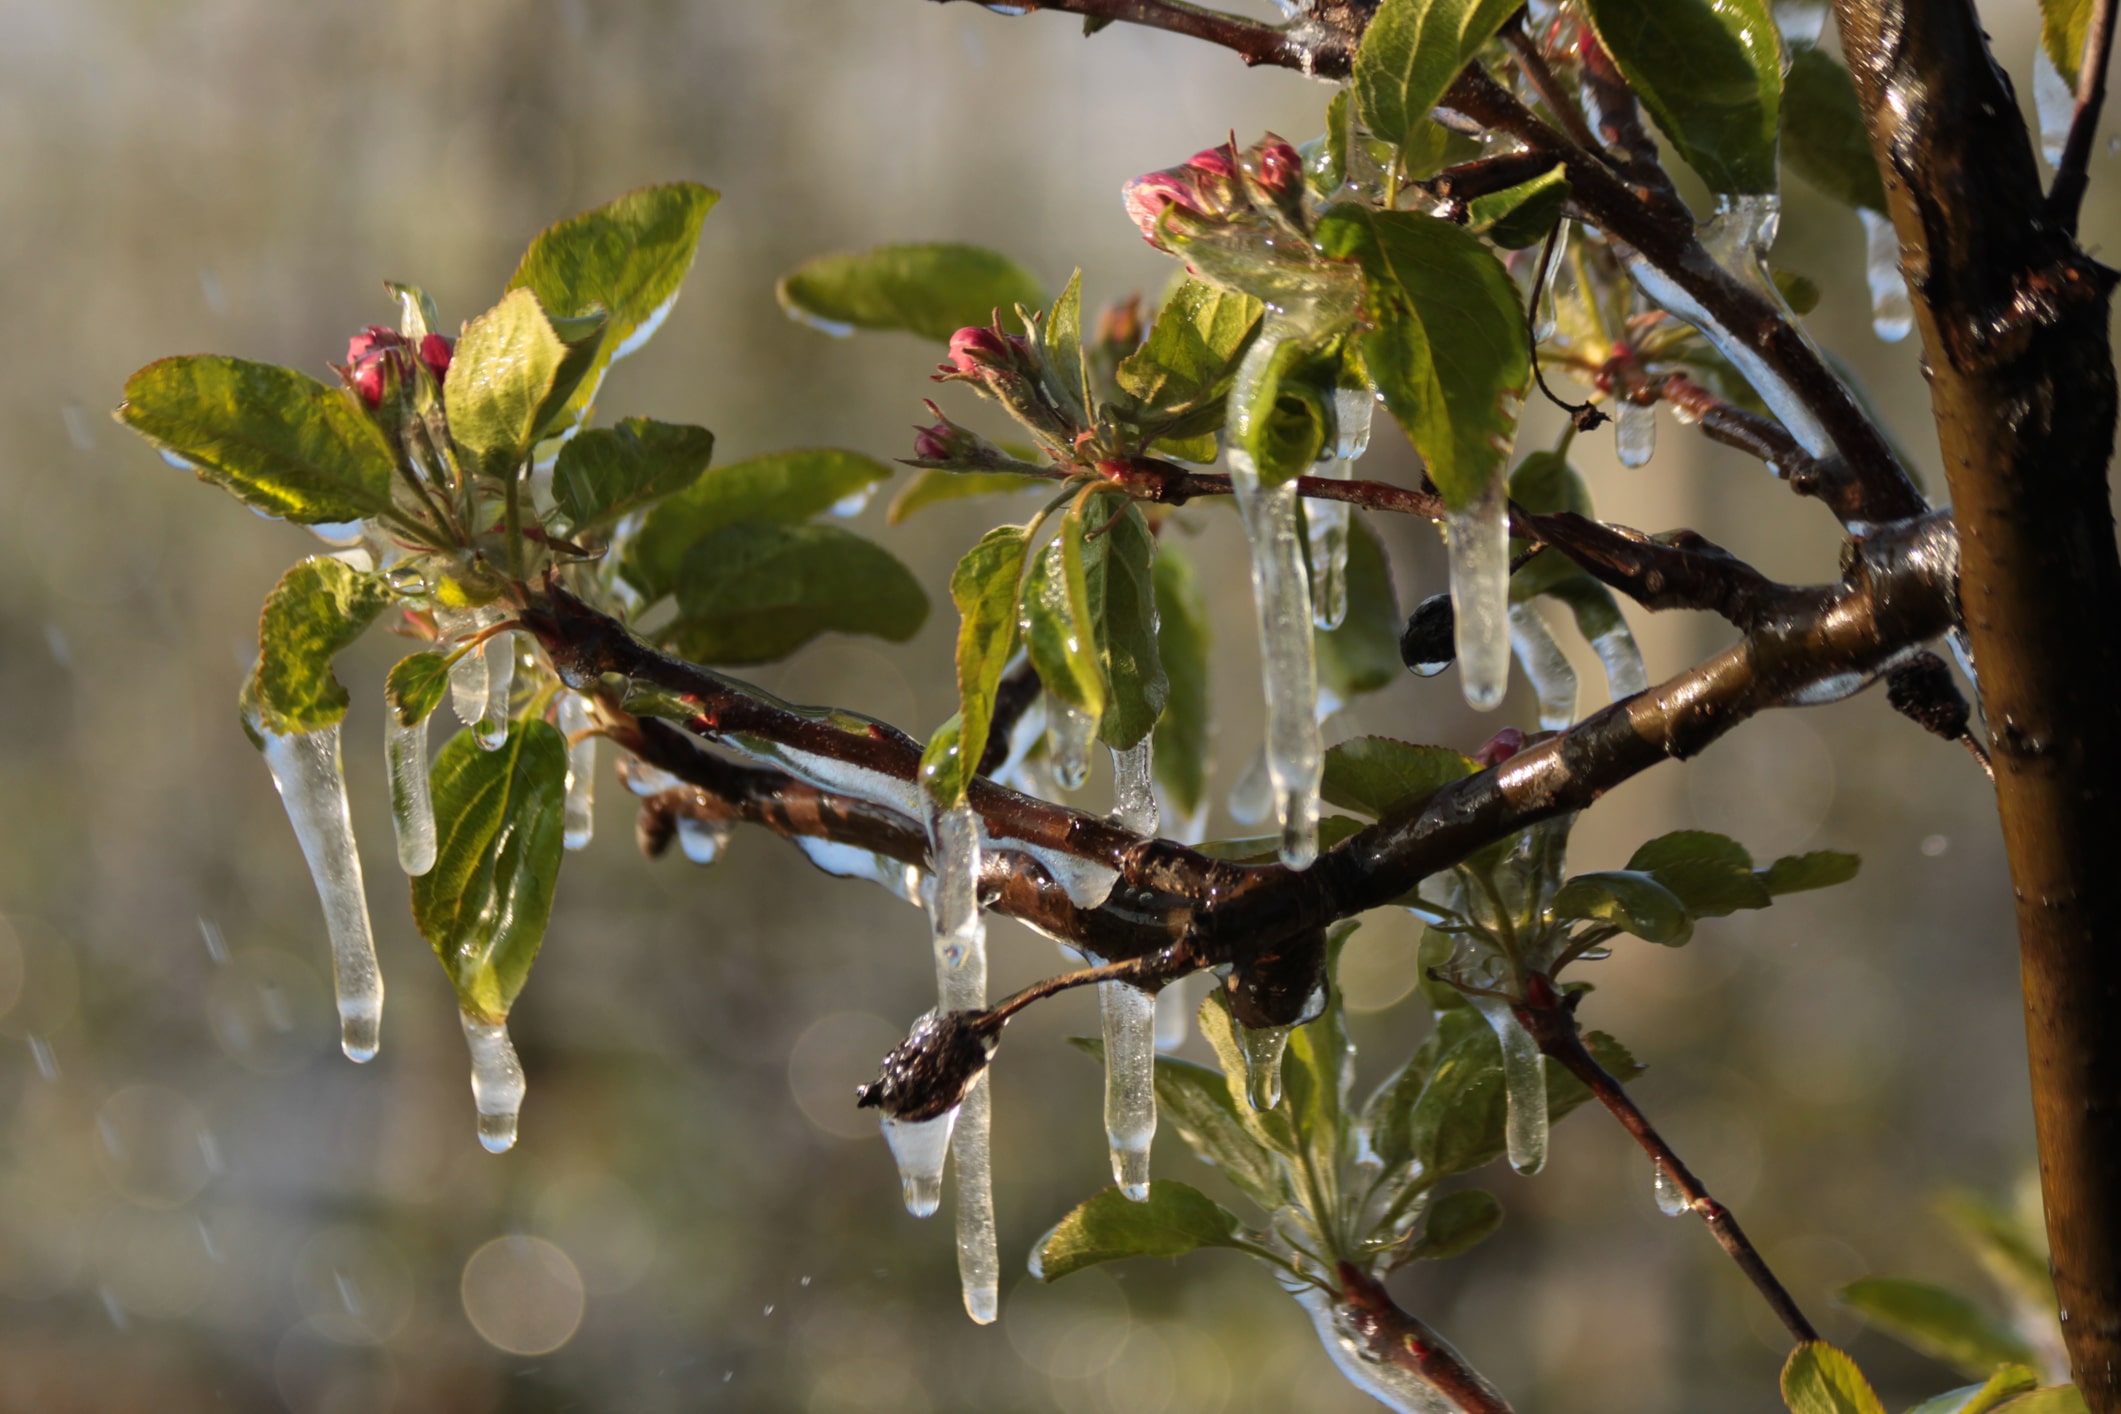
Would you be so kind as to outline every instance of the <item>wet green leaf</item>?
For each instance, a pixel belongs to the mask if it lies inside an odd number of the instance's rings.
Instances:
[[[2033,1351],[2021,1338],[1988,1318],[1976,1305],[1954,1292],[1919,1280],[1893,1277],[1867,1277],[1840,1288],[1838,1300],[1862,1314],[1869,1323],[1970,1378],[1984,1378],[1999,1365],[2030,1365],[2036,1360]]]
[[[1781,43],[1766,0],[1586,0],[1585,8],[1599,39],[1661,130],[1714,192],[1737,194],[1772,193],[1776,188],[1776,151],[1781,91]]]
[[[1274,487],[1311,471],[1334,427],[1330,411],[1339,362],[1323,355],[1324,339],[1308,341],[1291,338],[1273,346],[1260,380],[1251,389],[1253,399],[1241,420],[1235,407],[1230,409],[1230,432],[1245,429],[1239,445],[1252,458],[1262,484]]]
[[[114,416],[166,452],[190,464],[200,479],[219,486],[264,513],[305,524],[373,519],[390,511],[394,455],[381,430],[350,395],[293,370],[247,360],[215,356],[166,358],[137,371],[126,383],[125,400]]]
[[[1531,374],[1521,296],[1502,265],[1478,238],[1447,221],[1415,213],[1378,211],[1344,204],[1326,214],[1316,237],[1328,255],[1358,261],[1366,278],[1364,306],[1370,325],[1359,341],[1371,377],[1410,440],[1427,461],[1430,475],[1452,507],[1468,506],[1503,473]]]
[[[1095,408],[1081,336],[1081,271],[1078,267],[1050,310],[1040,330],[1040,338],[1047,368],[1061,400],[1061,406],[1080,426],[1089,424],[1089,411]]]
[[[765,455],[708,470],[688,487],[655,505],[626,549],[620,574],[651,602],[674,590],[680,566],[696,545],[720,528],[747,521],[794,523],[808,520],[891,476],[889,466],[855,452],[830,449],[801,449]]]
[[[929,604],[916,579],[895,557],[872,541],[832,525],[752,521],[724,527],[701,539],[683,561],[675,590],[679,614],[664,635],[683,655],[702,663],[733,665],[776,661],[826,631],[868,634],[899,643],[911,638],[925,620]]]
[[[2041,43],[2050,61],[2072,92],[2077,90],[2094,0],[2040,0],[2042,18]]]
[[[922,763],[923,782],[934,800],[947,807],[960,800],[986,745],[999,681],[1016,643],[1018,589],[1029,544],[1024,527],[1003,525],[990,531],[958,563],[949,586],[961,620],[955,655],[959,711],[956,718],[930,738]]]
[[[1842,1351],[1820,1340],[1799,1345],[1789,1356],[1781,1375],[1781,1391],[1791,1414],[1886,1414],[1878,1397],[1852,1359]]]
[[[1168,533],[1158,544],[1153,566],[1158,652],[1168,683],[1166,703],[1155,729],[1152,762],[1155,777],[1175,811],[1187,820],[1197,816],[1205,799],[1212,724],[1208,674],[1210,635],[1207,608],[1187,556]]]
[[[2033,1391],[2039,1382],[2034,1371],[2024,1366],[2008,1365],[1997,1370],[1982,1384],[1968,1386],[1936,1396],[1909,1410],[1907,1414],[1990,1414],[2013,1396]]]
[[[1014,493],[1038,487],[1052,487],[1054,483],[1047,478],[1004,472],[954,472],[929,468],[920,470],[893,499],[887,510],[887,524],[897,525],[915,513],[934,505],[961,499]]]
[[[1804,854],[1781,857],[1758,873],[1768,892],[1775,896],[1830,887],[1853,880],[1861,864],[1858,856],[1834,851],[1815,851]]]
[[[1206,1247],[1248,1248],[1239,1219],[1191,1186],[1171,1180],[1152,1181],[1146,1202],[1129,1201],[1117,1188],[1107,1188],[1078,1207],[1040,1240],[1032,1258],[1032,1273],[1050,1282],[1091,1265],[1131,1257],[1175,1257]]]
[[[567,442],[560,451],[553,472],[553,496],[574,532],[606,527],[694,484],[710,465],[714,441],[711,432],[701,428],[630,417],[611,428],[586,429]]]
[[[1885,212],[1885,195],[1850,75],[1842,65],[1813,47],[1797,51],[1784,82],[1781,148],[1782,161],[1823,193],[1851,207]]]
[[[1095,719],[1103,715],[1106,693],[1084,568],[1083,519],[1075,510],[1063,518],[1061,531],[1039,553],[1023,586],[1018,618],[1026,652],[1045,690],[1059,700]]]
[[[1092,538],[1085,543],[1085,579],[1091,616],[1106,689],[1105,710],[1099,729],[1099,738],[1119,751],[1131,748],[1151,733],[1167,702],[1168,681],[1159,656],[1153,566],[1157,545],[1137,504],[1113,493],[1091,497],[1084,514]]]
[[[409,655],[393,667],[388,676],[385,688],[386,703],[398,724],[412,726],[424,720],[436,710],[449,688],[449,656],[440,652],[421,652]]]
[[[471,469],[498,480],[512,480],[528,456],[537,429],[538,417],[568,351],[532,292],[516,288],[492,309],[471,322],[458,342],[442,389],[450,433]]]
[[[1423,1234],[1411,1247],[1408,1257],[1417,1260],[1441,1260],[1459,1256],[1488,1239],[1499,1229],[1504,1215],[1502,1206],[1493,1195],[1479,1189],[1463,1189],[1444,1196],[1430,1209]]]
[[[2046,1387],[1996,1406],[1996,1414],[2090,1414],[2088,1406],[2081,1392],[2072,1384]]]
[[[1570,189],[1563,165],[1557,163],[1550,171],[1517,186],[1473,200],[1468,206],[1468,228],[1500,247],[1513,250],[1524,249],[1542,243],[1558,222]]]
[[[827,256],[810,261],[782,279],[777,290],[781,305],[795,318],[835,334],[850,334],[854,329],[901,330],[943,343],[961,327],[989,325],[999,311],[1004,318],[1019,305],[1031,310],[1047,305],[1037,280],[1014,261],[989,250],[963,243],[885,245],[862,253]]]
[[[1166,435],[1182,437],[1212,431],[1222,421],[1222,401],[1242,355],[1258,327],[1265,307],[1251,296],[1188,279],[1167,299],[1143,345],[1118,364],[1116,378],[1130,400],[1121,413],[1135,421],[1164,427]]]
[[[312,732],[342,720],[350,697],[331,669],[334,656],[357,640],[393,600],[384,575],[360,573],[335,557],[318,555],[305,560],[288,570],[265,600],[260,620],[259,657],[244,695],[264,727],[281,736]]]
[[[1417,122],[1427,117],[1459,72],[1495,34],[1517,6],[1506,0],[1383,0],[1364,33],[1354,63],[1352,85],[1358,110],[1370,131],[1396,145],[1404,143]]]
[[[1753,871],[1751,857],[1743,846],[1725,836],[1705,831],[1679,831],[1658,837],[1639,847],[1627,862],[1627,869],[1649,874],[1679,899],[1694,918],[1725,916],[1737,910],[1765,908],[1773,902],[1770,893]]]
[[[489,1024],[504,1021],[534,961],[545,930],[562,855],[563,809],[567,772],[566,745],[558,730],[541,720],[515,721],[504,745],[493,751],[482,750],[468,731],[453,736],[436,759],[430,776],[439,843],[434,868],[410,881],[415,922],[450,974],[462,1010]]]
[[[1679,947],[1691,937],[1691,924],[1683,902],[1653,875],[1628,870],[1582,873],[1567,880],[1556,896],[1551,910],[1556,918],[1605,921],[1650,942]]]
[[[1406,673],[1399,656],[1398,639],[1404,625],[1384,548],[1376,531],[1361,514],[1350,519],[1346,568],[1347,608],[1340,627],[1313,635],[1319,688],[1344,704],[1363,694],[1379,691],[1398,681]]]
[[[1481,769],[1478,763],[1448,748],[1416,745],[1381,736],[1363,736],[1347,740],[1327,750],[1320,796],[1335,806],[1381,818],[1396,809],[1433,795],[1436,791]]]

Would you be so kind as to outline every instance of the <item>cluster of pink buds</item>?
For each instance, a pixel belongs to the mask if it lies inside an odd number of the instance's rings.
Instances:
[[[1303,230],[1304,173],[1300,156],[1288,142],[1271,134],[1240,156],[1233,140],[1196,154],[1182,165],[1135,178],[1122,188],[1127,212],[1151,245],[1174,254],[1173,238],[1183,242],[1219,227],[1256,223],[1264,216]]]
[[[348,341],[346,366],[338,370],[366,405],[374,409],[381,404],[392,369],[401,381],[412,372],[411,354],[415,354],[439,385],[445,377],[453,356],[453,341],[439,334],[426,334],[415,348],[401,334],[383,325],[370,325]]]
[[[1001,450],[970,430],[951,421],[931,399],[924,403],[935,420],[932,425],[916,427],[913,454],[913,461],[941,466],[954,470],[977,470],[1009,465],[1010,460]]]
[[[1017,420],[1051,445],[1069,447],[1080,431],[1059,409],[1059,404],[1048,387],[1044,358],[1030,339],[1002,332],[998,319],[993,327],[972,326],[959,329],[950,339],[947,361],[939,365],[933,378],[941,382],[966,382],[1003,404]]]

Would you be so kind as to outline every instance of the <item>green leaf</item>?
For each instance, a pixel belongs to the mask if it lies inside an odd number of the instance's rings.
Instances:
[[[1358,111],[1369,130],[1397,146],[1406,141],[1411,129],[1433,109],[1461,70],[1493,36],[1517,6],[1506,0],[1383,0],[1364,33],[1353,66],[1353,85]]]
[[[537,430],[539,413],[568,352],[533,292],[515,288],[499,304],[469,324],[457,345],[442,389],[451,436],[476,472],[504,481],[513,478],[527,457]]]
[[[1047,693],[1096,719],[1104,712],[1106,693],[1084,570],[1083,521],[1078,509],[1064,517],[1061,532],[1041,550],[1023,586],[1018,618],[1027,655]]]
[[[694,547],[718,529],[748,521],[797,523],[821,513],[890,476],[890,467],[858,453],[831,449],[803,449],[770,454],[708,470],[687,488],[655,505],[627,547],[620,572],[651,603],[674,590],[680,567]]]
[[[1284,1102],[1295,1135],[1304,1153],[1309,1177],[1322,1210],[1331,1211],[1338,1206],[1343,1147],[1352,1155],[1354,1135],[1346,1124],[1355,1075],[1355,1051],[1348,1033],[1336,976],[1339,953],[1358,925],[1349,921],[1335,926],[1327,939],[1327,996],[1321,1015],[1290,1032],[1281,1068]]]
[[[1060,397],[1060,405],[1079,424],[1088,423],[1095,406],[1091,391],[1088,366],[1083,351],[1081,333],[1081,272],[1078,268],[1048,314],[1039,332],[1047,370]]]
[[[1419,1260],[1440,1260],[1459,1256],[1488,1239],[1500,1226],[1504,1216],[1501,1204],[1493,1195],[1479,1189],[1465,1189],[1446,1195],[1430,1209],[1423,1235],[1409,1248],[1408,1257]]]
[[[724,527],[701,539],[683,561],[676,588],[679,615],[664,635],[678,650],[697,662],[730,665],[776,661],[825,631],[869,634],[899,643],[911,638],[925,620],[929,602],[912,574],[886,550],[863,537],[831,525],[752,521]]]
[[[1781,89],[1781,43],[1766,0],[1586,0],[1585,8],[1600,41],[1662,131],[1714,192],[1739,194],[1772,193],[1776,187],[1776,147]]]
[[[1855,877],[1860,865],[1859,856],[1833,851],[1815,851],[1801,855],[1785,856],[1758,873],[1771,896],[1820,889],[1847,882]]]
[[[1584,481],[1561,453],[1542,449],[1529,453],[1510,474],[1508,485],[1510,499],[1526,510],[1539,515],[1568,511],[1587,516],[1592,513],[1592,503]]]
[[[1169,435],[1185,436],[1213,430],[1220,423],[1222,402],[1243,353],[1259,326],[1265,306],[1250,296],[1188,278],[1165,303],[1143,345],[1118,364],[1117,384],[1132,400],[1121,412],[1139,422],[1157,424]],[[1201,415],[1181,419],[1190,410]]]
[[[2094,0],[2040,0],[2042,19],[2041,42],[2050,60],[2072,93],[2077,90]]]
[[[1085,513],[1092,534],[1101,526],[1104,532],[1085,545],[1085,577],[1089,608],[1106,689],[1105,709],[1098,737],[1117,750],[1129,749],[1151,733],[1167,702],[1168,681],[1159,656],[1153,566],[1157,546],[1137,503],[1115,493],[1090,497]]]
[[[2044,1229],[2038,1223],[2009,1212],[1981,1194],[1961,1188],[1944,1191],[1935,1202],[1938,1213],[1981,1264],[1984,1271],[2018,1303],[2036,1310],[2052,1310],[2057,1302],[2048,1260]]]
[[[1591,872],[1570,877],[1555,896],[1551,911],[1556,918],[1606,921],[1650,942],[1679,947],[1691,937],[1691,924],[1682,901],[1651,874],[1625,870]]]
[[[1522,184],[1472,200],[1468,207],[1468,228],[1500,247],[1513,250],[1524,249],[1543,242],[1559,220],[1570,189],[1563,165],[1558,163],[1551,170]]]
[[[547,229],[534,240],[508,284],[510,289],[529,288],[555,322],[603,311],[607,319],[577,387],[560,410],[547,410],[542,425],[577,425],[593,403],[607,365],[634,351],[656,331],[676,299],[695,256],[702,224],[719,193],[692,182],[643,187]]]
[[[1152,1181],[1146,1201],[1130,1201],[1116,1188],[1107,1188],[1078,1207],[1039,1241],[1031,1260],[1031,1273],[1049,1282],[1089,1266],[1130,1257],[1176,1257],[1205,1247],[1250,1248],[1238,1219],[1193,1187],[1174,1180]]]
[[[386,703],[398,724],[409,727],[422,722],[436,710],[449,688],[450,657],[442,652],[422,652],[409,655],[393,667],[388,676],[385,688]]]
[[[451,977],[461,1008],[485,1024],[504,1021],[526,978],[544,934],[561,858],[568,753],[560,732],[542,720],[515,721],[504,746],[490,752],[479,747],[469,731],[454,735],[437,757],[430,776],[439,843],[434,868],[411,880],[413,918]]]
[[[930,739],[922,759],[922,779],[932,798],[946,807],[959,802],[985,749],[1001,675],[1015,647],[1018,589],[1028,548],[1027,532],[1020,526],[1002,526],[989,531],[958,563],[949,586],[961,620],[955,655],[959,713]]]
[[[1360,736],[1341,743],[1326,751],[1320,795],[1330,804],[1380,818],[1400,807],[1428,797],[1446,785],[1481,770],[1477,762],[1447,748],[1416,745],[1381,736]]]
[[[351,699],[332,671],[332,658],[358,639],[393,599],[384,575],[360,573],[333,556],[321,555],[304,560],[286,572],[265,601],[260,619],[259,656],[243,696],[265,727],[280,736],[308,733],[341,721]]]
[[[201,480],[216,484],[263,513],[304,524],[368,520],[390,512],[395,457],[381,430],[350,395],[293,370],[247,360],[215,356],[165,358],[138,371],[128,380],[117,420],[149,439],[166,455],[188,463]]]
[[[1364,307],[1370,324],[1360,343],[1369,374],[1410,440],[1427,461],[1430,475],[1453,509],[1472,504],[1505,467],[1530,373],[1522,298],[1502,265],[1479,239],[1447,221],[1411,212],[1387,212],[1343,204],[1327,214],[1316,233],[1320,248],[1331,256],[1359,261],[1365,277]]]
[[[1152,571],[1157,618],[1158,655],[1169,684],[1165,706],[1155,728],[1152,761],[1155,777],[1178,814],[1189,820],[1198,814],[1205,798],[1212,721],[1209,688],[1209,625],[1207,607],[1187,557],[1168,532],[1158,545]]]
[[[2001,1364],[2033,1364],[2035,1354],[2022,1339],[1988,1319],[1974,1304],[1958,1294],[1926,1282],[1898,1277],[1870,1277],[1842,1286],[1837,1299],[1862,1314],[1872,1324],[1918,1350],[1972,1378],[1983,1378]]]
[[[2008,1365],[1997,1370],[1982,1384],[1968,1386],[1936,1396],[1909,1410],[1907,1414],[1989,1414],[2012,1396],[2034,1390],[2038,1382],[2037,1375],[2029,1367]]]
[[[694,484],[709,466],[714,443],[712,433],[701,428],[630,417],[614,427],[584,430],[562,446],[554,467],[553,497],[575,533],[604,527]]]
[[[1325,355],[1324,345],[1334,336],[1325,334],[1314,339],[1289,338],[1270,348],[1261,377],[1248,388],[1252,401],[1244,408],[1228,408],[1231,432],[1243,431],[1238,443],[1252,459],[1262,483],[1274,487],[1311,470],[1334,426],[1328,411],[1338,374],[1338,360]]]
[[[1885,212],[1885,195],[1850,75],[1843,66],[1815,48],[1799,49],[1784,80],[1781,151],[1782,161],[1823,193],[1850,207]]]
[[[386,280],[385,288],[400,305],[401,313],[399,332],[407,341],[416,345],[428,334],[443,332],[438,310],[431,297],[420,287]]]
[[[1886,1414],[1878,1397],[1849,1355],[1821,1340],[1798,1345],[1788,1358],[1781,1375],[1782,1394],[1791,1414]]]
[[[1753,871],[1751,857],[1744,847],[1728,837],[1705,831],[1677,831],[1652,840],[1639,847],[1627,862],[1627,869],[1649,874],[1678,898],[1692,917],[1721,917],[1740,909],[1766,908],[1772,903],[1771,895]]]
[[[777,293],[783,308],[793,317],[840,336],[857,329],[902,330],[942,343],[965,326],[983,326],[1020,305],[1033,310],[1047,304],[1037,280],[1014,261],[989,250],[962,243],[886,245],[861,253],[821,257],[805,264],[779,281]]]
[[[1996,1414],[2089,1414],[2088,1405],[2081,1393],[2073,1384],[2047,1387],[1996,1406]]]
[[[1231,1110],[1258,1148],[1292,1162],[1298,1156],[1298,1142],[1289,1119],[1289,1107],[1285,1104],[1263,1112],[1253,1107],[1248,1096],[1247,1063],[1225,995],[1219,990],[1209,993],[1196,1012],[1196,1027],[1216,1057]]]
[[[1319,688],[1344,704],[1361,695],[1381,690],[1405,677],[1397,642],[1404,626],[1382,541],[1366,519],[1358,514],[1350,519],[1346,568],[1347,608],[1340,627],[1313,635]]]
[[[887,509],[887,523],[895,526],[917,512],[933,505],[966,498],[1015,493],[1038,487],[1051,487],[1054,483],[1047,478],[1004,472],[956,472],[927,468],[920,470],[894,498]]]

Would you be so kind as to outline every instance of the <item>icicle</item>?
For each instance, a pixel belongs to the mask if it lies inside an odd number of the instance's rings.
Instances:
[[[411,726],[402,725],[394,710],[386,709],[386,756],[390,779],[391,803],[399,861],[404,872],[412,877],[426,874],[434,864],[437,846],[427,756],[428,723],[425,718]]]
[[[1617,400],[1615,415],[1615,445],[1617,458],[1624,467],[1637,468],[1647,464],[1654,455],[1656,436],[1655,407],[1651,405],[1640,404],[1626,398]]]
[[[450,670],[453,709],[463,723],[474,726],[485,716],[489,694],[489,670],[483,645],[457,660]],[[460,610],[437,606],[434,611],[436,623],[445,645],[455,646],[498,620],[501,614],[490,606]]]
[[[1346,567],[1351,506],[1346,502],[1311,498],[1304,505],[1311,577],[1314,628],[1330,631],[1339,627],[1345,617],[1347,602]],[[1345,481],[1351,477],[1354,463],[1367,449],[1375,400],[1372,390],[1367,387],[1335,389],[1336,440],[1314,467],[1313,476],[1321,479]]]
[[[340,757],[339,724],[310,733],[283,737],[264,730],[263,754],[308,864],[324,910],[333,951],[335,992],[342,1025],[342,1048],[350,1059],[361,1062],[371,1059],[377,1051],[383,988],[374,948],[360,862],[352,830]]]
[[[1156,995],[1154,1022],[1154,1044],[1158,1053],[1177,1050],[1188,1038],[1191,1012],[1184,978],[1168,982]]]
[[[1569,239],[1570,223],[1564,219],[1558,227],[1541,276],[1541,294],[1534,331],[1534,343],[1544,343],[1554,339],[1558,330],[1558,301],[1557,282],[1565,259]]]
[[[1338,1369],[1353,1386],[1400,1414],[1463,1414],[1459,1404],[1415,1372],[1398,1364],[1385,1361],[1375,1353],[1327,1291],[1306,1282],[1291,1293],[1310,1316],[1320,1341]],[[1504,1407],[1498,1394],[1493,1407]]]
[[[887,1115],[882,1118],[882,1131],[900,1171],[903,1201],[909,1214],[917,1218],[931,1217],[939,1208],[945,1160],[962,1105],[925,1121],[902,1121]]]
[[[1148,1198],[1150,1148],[1157,1122],[1154,1076],[1156,1001],[1151,995],[1123,981],[1098,984],[1106,1065],[1105,1119],[1114,1178],[1127,1198],[1139,1202]]]
[[[1255,1110],[1270,1110],[1278,1106],[1281,1096],[1281,1064],[1292,1026],[1252,1028],[1239,1025],[1234,1029],[1246,1063],[1247,1098]]]
[[[681,849],[689,861],[701,865],[710,865],[716,862],[734,832],[732,823],[725,821],[704,821],[688,815],[680,815],[677,820],[677,836]]]
[[[991,1324],[998,1316],[1000,1266],[990,1167],[991,1092],[983,1073],[964,1100],[951,1148],[956,1173],[955,1212],[959,1266],[964,1305],[970,1318],[978,1324]]]
[[[1114,823],[1133,834],[1155,837],[1160,829],[1160,810],[1153,783],[1152,737],[1146,736],[1133,748],[1112,752],[1115,777]]]
[[[1866,236],[1866,274],[1872,298],[1873,326],[1876,336],[1887,342],[1900,342],[1913,328],[1913,311],[1908,289],[1899,265],[1899,244],[1896,230],[1888,217],[1867,208],[1858,208]]]
[[[588,734],[593,723],[587,698],[568,692],[561,695],[558,710],[558,727],[568,739],[568,778],[564,823],[563,844],[567,850],[579,850],[588,846],[593,837],[594,778],[596,759],[596,737]]]
[[[1498,481],[1487,487],[1479,499],[1463,510],[1446,510],[1451,595],[1454,608],[1454,637],[1464,696],[1476,710],[1491,710],[1500,705],[1506,690],[1509,664],[1508,607],[1509,560],[1507,503],[1504,489]]]
[[[981,863],[980,818],[967,803],[945,809],[931,809],[929,826],[931,853],[935,871],[931,909],[931,925],[939,974],[943,982],[942,1008],[946,1011],[983,1006],[985,981],[984,922],[977,897]],[[954,974],[968,968],[977,972],[979,997],[960,1001],[952,996]]]
[[[1610,699],[1615,702],[1647,690],[1648,684],[1644,663],[1638,646],[1629,628],[1623,622],[1590,639],[1590,646],[1600,659],[1606,673]]]
[[[1293,479],[1271,489],[1261,484],[1254,462],[1235,446],[1228,453],[1231,477],[1252,550],[1251,570],[1263,665],[1266,706],[1266,765],[1281,833],[1282,862],[1298,869],[1309,865],[1317,851],[1318,790],[1324,751],[1315,715],[1317,685],[1307,569],[1295,529],[1296,489]]]
[[[1228,792],[1225,806],[1238,824],[1255,825],[1265,820],[1273,809],[1274,799],[1273,783],[1268,771],[1266,753],[1263,746],[1256,752],[1247,767]]]
[[[471,1085],[478,1117],[478,1136],[482,1146],[492,1153],[504,1153],[516,1143],[518,1118],[526,1089],[525,1077],[504,1023],[486,1024],[465,1011],[459,1015],[472,1060]]]
[[[1653,1196],[1660,1212],[1667,1216],[1681,1216],[1690,1210],[1691,1203],[1676,1181],[1659,1161],[1654,1164]]]
[[[483,712],[474,727],[474,736],[479,746],[490,751],[504,746],[508,737],[512,712],[511,700],[516,664],[516,635],[512,632],[498,633],[484,645],[488,686]]]
[[[1777,0],[1772,9],[1773,17],[1788,49],[1816,47],[1824,30],[1828,7],[1822,0]]]
[[[1469,993],[1468,1000],[1482,1013],[1499,1040],[1507,1103],[1506,1138],[1509,1161],[1518,1174],[1535,1175],[1545,1165],[1549,1125],[1543,1057],[1505,998]]]
[[[1576,674],[1532,606],[1524,602],[1509,606],[1508,619],[1511,640],[1518,659],[1534,689],[1540,705],[1540,725],[1543,730],[1558,731],[1566,729],[1574,719],[1578,687]]]
[[[929,826],[935,869],[930,907],[941,1012],[969,1010],[985,1006],[987,982],[984,923],[977,896],[981,853],[979,816],[966,804],[931,812]],[[962,1102],[950,1150],[956,1166],[956,1224],[960,1274],[967,1313],[978,1323],[992,1322],[998,1313],[999,1262],[990,1173],[991,1095],[982,1075]]]
[[[1046,716],[1049,734],[1049,752],[1055,781],[1062,790],[1072,792],[1080,789],[1088,779],[1090,767],[1090,751],[1098,725],[1098,719],[1049,694],[1046,698]]]
[[[2033,65],[2033,89],[2043,157],[2050,169],[2059,168],[2075,114],[2076,96],[2050,58],[2044,44],[2036,44]]]

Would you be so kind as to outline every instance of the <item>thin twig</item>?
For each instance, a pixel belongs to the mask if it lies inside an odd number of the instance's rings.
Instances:
[[[1373,1359],[1411,1372],[1446,1396],[1463,1414],[1512,1414],[1509,1404],[1436,1333],[1394,1301],[1383,1284],[1350,1263],[1340,1262],[1335,1273],[1341,1287],[1338,1304]]]
[[[1325,79],[1345,78],[1350,69],[1357,36],[1329,32],[1324,43],[1312,43],[1280,27],[1175,0],[1017,0],[1021,9],[1070,13],[1105,22],[1122,22],[1201,39],[1234,52],[1249,65],[1268,65],[1294,69]]]
[[[2075,111],[2047,202],[2049,215],[2063,230],[2076,234],[2082,201],[2088,186],[2088,162],[2104,102],[2117,0],[2097,0],[2091,9],[2081,61]]]
[[[1561,86],[1534,39],[1526,33],[1521,18],[1504,26],[1503,37],[1533,90],[1571,139],[1588,152],[1603,156],[1603,148],[1597,137],[1590,129],[1581,111]]]

